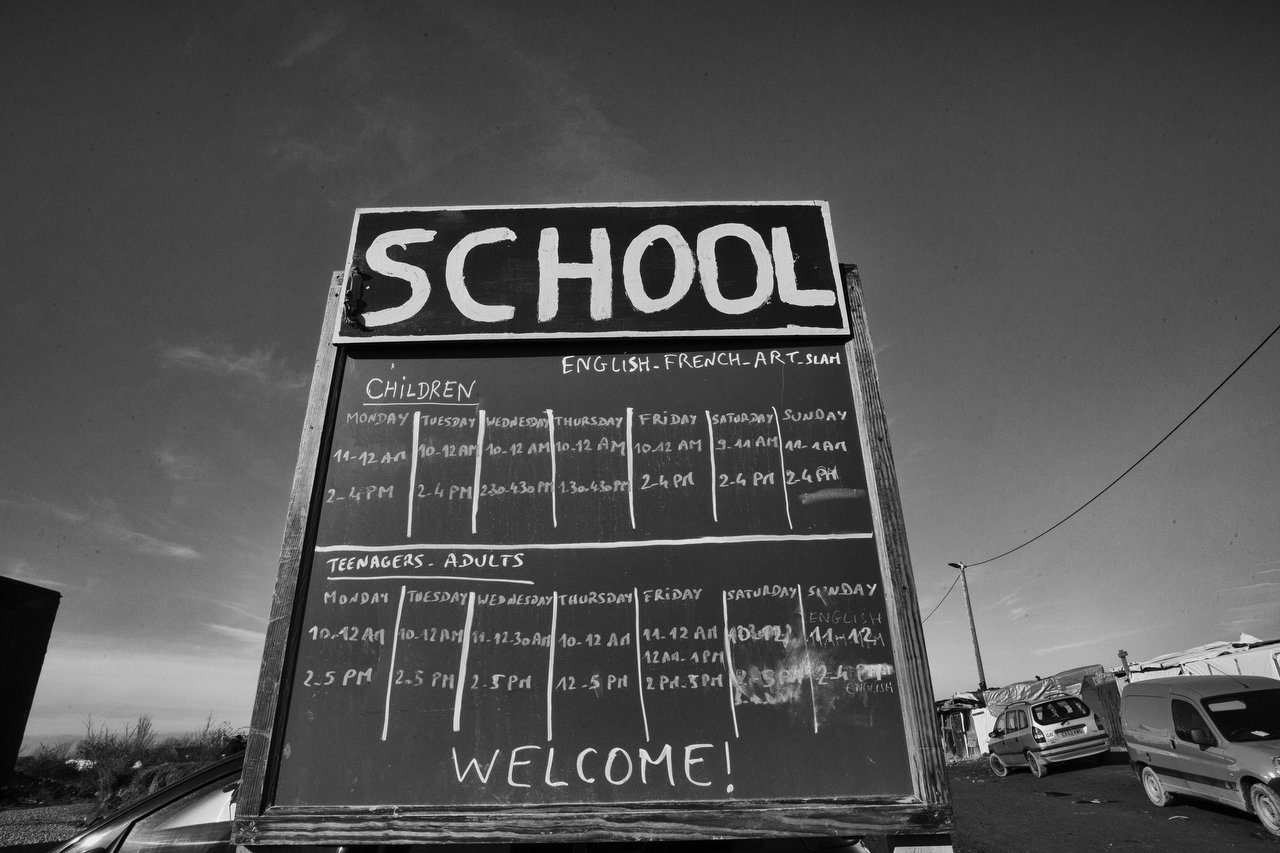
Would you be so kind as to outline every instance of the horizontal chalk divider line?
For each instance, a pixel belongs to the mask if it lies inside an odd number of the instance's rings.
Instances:
[[[364,402],[360,404],[363,406],[418,406],[441,407],[459,407],[478,408],[479,404],[475,403],[430,402],[413,400],[402,400],[404,401],[380,402]]]
[[[416,581],[456,581],[486,583],[504,583],[526,585],[535,585],[535,581],[506,578],[488,578],[445,575],[376,575],[372,576],[331,576],[326,579],[332,581],[386,581],[393,580]]]
[[[558,332],[520,332],[504,331],[461,333],[443,333],[429,336],[421,335],[402,335],[354,336],[344,333],[342,327],[335,331],[334,345],[350,346],[404,343],[421,343],[425,341],[480,342],[514,340],[562,341],[706,338],[736,338],[787,339],[804,336],[816,338],[822,337],[843,340],[850,336],[849,329],[837,326],[804,326],[790,324],[771,327],[737,327],[720,329],[656,330],[629,328],[614,330],[569,330]]]
[[[756,535],[709,537],[682,539],[627,540],[596,542],[497,544],[471,543],[431,543],[396,545],[317,545],[313,550],[317,553],[350,552],[395,552],[423,550],[552,550],[591,549],[629,547],[663,547],[708,544],[755,543],[766,542],[798,542],[872,539],[874,534],[868,532],[807,535]]]
[[[426,804],[391,804],[360,806],[330,806],[326,805],[270,806],[262,817],[284,817],[288,815],[321,815],[338,813],[347,816],[445,817],[476,814],[529,817],[550,813],[560,816],[590,816],[617,812],[634,817],[650,814],[667,814],[672,809],[693,813],[731,811],[756,814],[781,809],[798,809],[803,812],[821,813],[852,806],[889,807],[917,807],[924,804],[913,795],[872,794],[858,797],[835,797],[818,800],[795,798],[748,800],[723,799],[717,800],[660,800],[598,804],[584,802],[522,806],[506,804],[479,804],[472,806],[454,806],[436,807]]]

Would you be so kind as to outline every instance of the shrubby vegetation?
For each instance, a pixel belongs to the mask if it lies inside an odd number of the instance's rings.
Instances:
[[[31,755],[20,757],[16,769],[19,775],[44,788],[47,796],[76,796],[93,800],[95,818],[201,768],[223,756],[243,749],[243,736],[227,723],[214,724],[211,717],[201,729],[177,737],[159,738],[148,716],[140,716],[135,724],[126,724],[121,732],[112,731],[104,725],[95,727],[91,718],[87,723],[85,735],[76,744],[40,745]]]

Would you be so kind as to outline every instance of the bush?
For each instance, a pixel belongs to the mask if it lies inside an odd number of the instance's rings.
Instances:
[[[73,743],[66,743],[50,745],[41,743],[32,754],[19,757],[16,767],[17,771],[33,779],[48,780],[66,783],[74,781],[77,775],[74,765],[69,764]]]
[[[136,769],[146,765],[156,745],[156,736],[150,718],[144,715],[139,717],[135,726],[125,725],[123,733],[119,734],[109,731],[105,725],[95,730],[91,719],[87,722],[85,736],[76,746],[77,757],[91,763],[82,777],[86,793],[91,793],[95,801],[95,811],[101,814],[117,806],[118,792],[133,778]]]
[[[239,735],[228,723],[214,724],[210,716],[201,729],[180,736],[168,738],[153,750],[151,764],[166,763],[188,763],[207,764],[235,750],[232,746],[239,742]]]
[[[95,819],[133,800],[150,793],[213,762],[220,757],[243,747],[243,738],[226,723],[214,725],[210,716],[202,729],[158,742],[149,717],[142,715],[134,726],[126,725],[122,734],[111,732],[104,726],[95,730],[91,719],[86,727],[86,735],[75,748],[76,757],[94,764],[79,775],[82,792],[93,797]]]
[[[66,802],[81,799],[83,795],[77,790],[80,774],[74,764],[68,764],[71,755],[72,743],[50,745],[41,743],[32,754],[18,757],[12,777],[6,785],[0,787],[0,807],[12,803],[35,804]]]

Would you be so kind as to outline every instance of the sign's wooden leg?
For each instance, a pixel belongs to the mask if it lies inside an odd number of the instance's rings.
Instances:
[[[888,848],[891,853],[955,853],[950,834],[943,833],[924,835],[895,835],[891,834],[887,836]]]

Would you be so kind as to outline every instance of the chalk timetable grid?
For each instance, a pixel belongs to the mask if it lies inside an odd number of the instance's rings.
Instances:
[[[474,463],[470,485],[470,531],[474,536],[481,533],[479,526],[486,445],[486,410],[471,404],[420,402],[387,403],[365,402],[364,406],[406,406],[414,408],[405,449],[410,461],[407,477],[408,504],[405,540],[414,539],[418,483],[421,440],[421,408],[475,408],[477,424],[473,444]],[[406,541],[403,545],[366,545],[354,542],[321,545],[314,548],[317,553],[332,551],[392,551],[422,548],[498,548],[504,549],[620,547],[633,547],[648,544],[666,545],[758,541],[787,541],[794,538],[785,534],[753,534],[724,536],[713,535],[675,539],[665,538],[557,543],[528,542],[512,545],[476,541],[451,543]],[[538,414],[545,416],[550,484],[546,496],[552,529],[560,527],[557,494],[561,485],[558,472],[555,412],[549,407]],[[625,450],[627,511],[630,530],[637,530],[635,441],[633,431],[634,407],[627,407],[621,417],[625,427]],[[779,494],[787,528],[794,530],[782,420],[776,406],[770,406],[777,447],[776,489]],[[703,412],[706,428],[705,470],[709,471],[710,485],[708,499],[712,522],[718,525],[720,512],[716,445],[717,437],[711,410]],[[844,497],[862,497],[866,492],[850,489],[826,489],[799,495],[802,503]],[[871,538],[870,532],[842,532],[823,534],[800,534],[801,539],[842,538]]]

